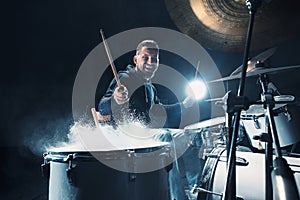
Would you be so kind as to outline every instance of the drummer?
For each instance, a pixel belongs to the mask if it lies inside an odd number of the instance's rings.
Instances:
[[[154,76],[159,66],[159,45],[153,40],[144,40],[138,44],[135,55],[133,59],[135,66],[129,64],[124,71],[120,71],[118,74],[121,84],[119,87],[115,78],[111,82],[105,94],[100,100],[98,107],[98,110],[100,114],[102,124],[107,124],[116,125],[119,123],[124,123],[124,119],[129,120],[137,119],[141,122],[148,126],[152,125],[149,113],[150,110],[154,104],[159,104],[167,110],[180,106],[186,109],[192,106],[196,100],[189,96],[179,103],[170,105],[165,105],[161,103],[155,87],[151,82],[151,80]],[[190,163],[194,161],[195,158],[186,158],[190,160],[188,168],[178,173],[177,169],[173,168],[170,172],[170,180],[171,199],[187,199],[185,195],[184,187],[181,177],[185,176],[183,171],[187,171],[191,168]],[[197,152],[196,155],[188,155],[191,156],[197,156]],[[186,172],[187,174],[191,174],[191,172]],[[195,177],[188,176],[192,179]]]
[[[161,103],[155,87],[151,82],[151,80],[154,76],[159,66],[159,48],[157,43],[152,40],[144,40],[137,45],[136,54],[133,58],[135,66],[129,64],[126,69],[118,73],[118,76],[122,85],[118,86],[115,77],[111,82],[106,92],[99,102],[98,109],[101,115],[101,117],[104,123],[116,123],[121,122],[125,119],[137,119],[147,125],[151,123],[149,112],[154,104],[158,104],[164,107],[166,110],[175,108],[179,106],[186,108],[191,107],[194,102],[193,98],[188,96],[180,103],[169,105],[165,105]]]

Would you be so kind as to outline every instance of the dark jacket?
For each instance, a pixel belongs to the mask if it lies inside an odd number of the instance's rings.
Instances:
[[[175,106],[179,106],[179,104],[165,105],[161,104],[159,98],[158,98],[156,89],[152,83],[147,81],[142,77],[138,74],[134,66],[128,65],[125,71],[119,71],[118,75],[120,79],[121,84],[125,86],[128,90],[129,102],[125,104],[121,105],[117,104],[112,96],[116,85],[116,81],[114,78],[111,82],[106,92],[99,102],[98,109],[101,115],[111,115],[113,119],[117,121],[126,119],[130,118],[139,120],[146,123],[146,124],[150,123],[150,119],[149,112],[151,108],[154,104],[160,104],[167,109]]]

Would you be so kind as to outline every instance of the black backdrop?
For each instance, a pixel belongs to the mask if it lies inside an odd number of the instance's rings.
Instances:
[[[43,161],[42,156],[38,150],[44,141],[52,140],[55,135],[64,139],[72,122],[72,90],[77,71],[84,59],[91,50],[100,43],[99,28],[103,28],[107,38],[123,31],[140,27],[162,27],[179,31],[170,18],[165,7],[164,1],[156,0],[152,1],[138,0],[130,0],[126,1],[120,0],[103,1],[89,0],[85,1],[75,0],[71,1],[65,0],[29,0],[13,2],[10,6],[13,10],[6,10],[7,16],[2,16],[6,26],[4,41],[5,46],[4,51],[5,58],[1,70],[1,122],[0,129],[1,133],[0,148],[1,152],[0,177],[1,182],[0,195],[7,199],[44,199],[46,195],[46,183],[40,172],[40,165]],[[278,45],[276,53],[269,59],[268,64],[275,67],[300,64],[299,50],[300,46],[300,37],[298,36]],[[206,49],[214,60],[223,76],[227,75],[242,63],[242,52],[228,53]],[[300,96],[298,87],[300,70],[294,70],[274,75],[273,79],[279,89],[283,93]],[[246,86],[246,90],[253,91],[253,88]],[[253,56],[261,51],[251,52]],[[237,85],[232,84],[233,91]],[[16,16],[11,16],[13,12]]]

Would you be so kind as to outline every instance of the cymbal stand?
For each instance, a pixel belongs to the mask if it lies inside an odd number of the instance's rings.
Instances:
[[[225,186],[224,193],[222,200],[231,200],[236,199],[236,145],[239,128],[240,117],[241,111],[245,107],[242,107],[234,111],[233,134],[228,134],[232,136],[231,137],[229,142],[231,146],[226,148],[230,150],[229,151],[227,162],[227,177]],[[238,93],[237,98],[242,98],[244,94],[245,80],[250,47],[254,21],[255,15],[257,9],[261,4],[261,0],[247,0],[246,5],[249,11],[250,18],[249,21],[245,47],[244,52],[242,70],[241,76],[239,84]],[[232,106],[235,107],[237,106]]]
[[[276,127],[274,117],[273,109],[275,105],[275,101],[272,92],[268,87],[269,82],[267,74],[261,74],[259,80],[260,84],[262,88],[261,100],[266,110],[266,126],[268,133],[266,149],[265,155],[266,169],[266,199],[272,199],[272,195],[276,200],[287,199],[299,200],[299,195],[295,179],[292,171],[288,165],[286,160],[282,157],[282,153],[280,148],[280,144]],[[273,154],[272,151],[273,145],[273,141],[275,146],[275,158],[272,166],[272,158]],[[271,189],[274,187],[274,190]]]

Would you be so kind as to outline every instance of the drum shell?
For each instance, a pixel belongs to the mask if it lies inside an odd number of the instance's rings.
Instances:
[[[237,151],[236,179],[237,185],[237,196],[241,197],[246,200],[260,200],[265,199],[265,155],[257,153]],[[212,155],[217,155],[208,158],[204,167],[202,178],[203,185],[201,187],[210,191],[218,193],[223,193],[225,184],[226,176],[226,151],[220,147],[212,150]],[[300,168],[300,159],[293,157],[284,157],[291,166],[290,168],[294,171],[299,172]],[[198,199],[203,199],[210,200],[212,199],[221,200],[221,196],[212,195],[204,193],[199,193]],[[297,187],[300,188],[300,173],[293,173],[296,181]],[[243,164],[239,164],[238,159],[246,160],[247,165]],[[298,190],[300,195],[299,189]]]
[[[294,144],[300,141],[300,106],[297,106],[293,105],[291,106],[287,106],[287,108],[286,112],[280,112],[275,118],[275,122],[278,134],[280,145],[281,147],[289,145]]]
[[[145,173],[132,173],[116,170],[106,165],[107,163],[112,162],[120,161],[120,157],[110,157],[105,164],[94,158],[91,154],[84,152],[69,153],[59,153],[59,157],[56,153],[51,153],[45,156],[45,163],[50,166],[49,181],[49,200],[66,199],[115,199],[126,199],[130,200],[145,199],[169,199],[168,186],[168,172],[166,168],[161,169]],[[132,165],[132,158],[128,159],[124,156],[121,161],[126,166],[131,163]]]
[[[220,145],[222,145],[226,143],[226,139],[223,131],[225,118],[223,117],[219,117],[217,118],[216,118],[189,125],[184,128],[184,134],[188,136],[190,139],[189,138],[190,143],[196,143],[197,146],[201,147],[200,152],[200,157],[205,157],[205,155],[211,152],[211,150]]]
[[[279,142],[281,147],[283,147],[294,144],[300,141],[300,106],[291,105],[293,106],[287,106],[287,110],[284,109],[284,107],[279,109],[275,110],[275,113],[277,113],[274,117],[275,124],[278,136]],[[254,147],[258,142],[253,139],[254,136],[258,136],[262,133],[267,132],[265,129],[265,125],[266,125],[264,116],[261,112],[260,117],[257,118],[258,125],[259,123],[259,128],[255,127],[255,122],[250,118],[246,119],[248,118],[244,116],[242,116],[242,124],[243,124],[248,135]],[[252,116],[255,117],[255,115]]]

